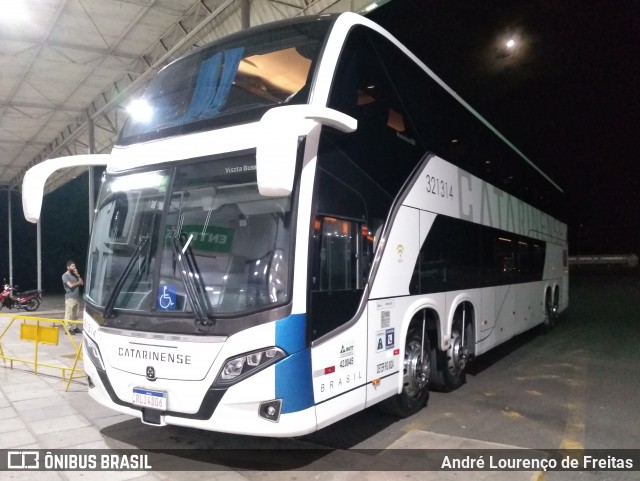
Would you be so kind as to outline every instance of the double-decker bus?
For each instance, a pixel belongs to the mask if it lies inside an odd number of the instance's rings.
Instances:
[[[402,417],[414,414],[426,404],[430,388],[450,391],[463,384],[468,361],[536,325],[548,330],[568,303],[567,230],[557,213],[562,207],[561,189],[423,63],[381,27],[356,14],[348,13],[270,23],[225,37],[167,65],[146,87],[110,155],[49,160],[33,168],[24,176],[23,197],[26,217],[37,221],[45,177],[59,166],[106,163],[88,250],[84,299],[84,351],[89,395],[99,403],[153,425],[176,425],[248,435],[293,436],[310,433],[375,404]]]

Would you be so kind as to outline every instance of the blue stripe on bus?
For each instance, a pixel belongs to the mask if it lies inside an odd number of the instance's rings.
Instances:
[[[276,398],[282,399],[282,414],[300,411],[308,408],[314,405],[310,349],[306,347],[306,314],[296,314],[276,322],[276,329],[275,344],[286,351],[290,356],[275,365],[275,392]]]
[[[295,314],[287,317],[276,322],[276,326],[275,341],[277,346],[285,350],[288,354],[292,354],[302,350],[306,347],[306,314]]]

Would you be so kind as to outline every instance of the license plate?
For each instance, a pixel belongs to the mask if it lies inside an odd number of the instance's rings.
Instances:
[[[166,410],[167,396],[167,392],[155,391],[143,388],[133,388],[132,398],[132,402],[134,405],[162,411]]]

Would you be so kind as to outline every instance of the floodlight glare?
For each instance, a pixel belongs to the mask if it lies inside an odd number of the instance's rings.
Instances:
[[[10,25],[14,24],[25,23],[30,19],[27,9],[23,0],[14,0],[10,2],[6,1],[0,2],[0,22]]]
[[[153,116],[153,110],[150,104],[146,100],[142,99],[135,99],[128,105],[126,109],[134,121],[142,123],[146,123],[150,121]]]

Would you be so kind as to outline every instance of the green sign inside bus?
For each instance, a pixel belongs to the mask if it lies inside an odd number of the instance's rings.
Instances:
[[[193,237],[190,243],[193,250],[201,252],[222,253],[229,253],[233,244],[234,230],[229,228],[214,226],[207,226],[204,230],[202,225],[182,225],[182,233],[186,234],[187,238]],[[166,242],[170,242],[175,234],[175,227],[169,225],[166,236]]]

